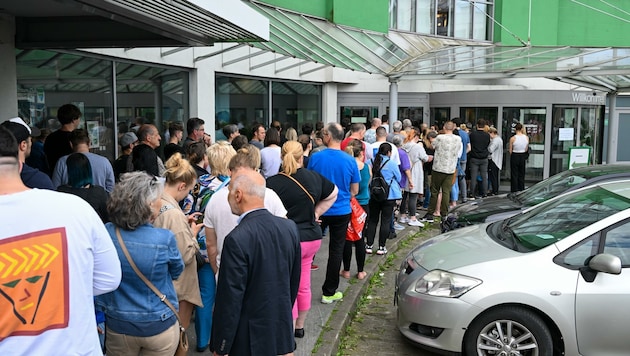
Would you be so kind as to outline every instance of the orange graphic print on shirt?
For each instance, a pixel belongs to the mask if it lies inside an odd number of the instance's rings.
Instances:
[[[68,269],[66,237],[66,232],[64,228],[49,229],[0,240],[0,341],[10,336],[27,335],[38,335],[47,330],[67,327],[69,316]]]

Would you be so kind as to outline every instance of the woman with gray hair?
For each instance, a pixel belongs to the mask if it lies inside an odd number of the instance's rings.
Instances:
[[[160,214],[163,185],[159,180],[143,172],[132,172],[123,175],[111,194],[107,206],[111,222],[105,225],[116,248],[122,267],[122,280],[117,290],[97,297],[97,306],[106,313],[106,355],[122,355],[148,353],[167,356],[173,355],[178,346],[179,328],[176,315],[145,283],[134,271],[119,242],[119,235],[129,252],[131,258],[140,271],[174,306],[178,305],[177,295],[172,281],[180,276],[184,267],[174,234],[169,230],[153,227],[151,223]]]

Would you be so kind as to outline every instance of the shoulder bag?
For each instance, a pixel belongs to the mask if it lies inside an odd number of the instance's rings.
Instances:
[[[121,236],[118,226],[116,229],[116,235],[122,250],[132,268],[138,276],[158,297],[164,303],[173,311],[177,319],[180,331],[178,346],[174,355],[175,356],[186,356],[189,348],[186,331],[183,327],[177,311],[167,297],[163,294],[143,275],[134,262],[127,249]]]

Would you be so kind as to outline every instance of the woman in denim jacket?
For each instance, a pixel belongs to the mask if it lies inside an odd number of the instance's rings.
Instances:
[[[172,280],[177,279],[185,268],[173,233],[168,230],[154,227],[150,224],[160,212],[163,186],[157,179],[143,172],[131,172],[123,175],[111,194],[107,206],[111,222],[105,225],[116,247],[121,264],[123,277],[118,290],[97,297],[97,304],[106,313],[106,355],[119,355],[149,353],[153,355],[173,355],[178,345],[179,330],[176,316],[172,311],[138,276],[131,267],[121,248],[116,235],[116,230],[120,231],[123,240],[133,260],[139,269],[175,307],[179,304]]]

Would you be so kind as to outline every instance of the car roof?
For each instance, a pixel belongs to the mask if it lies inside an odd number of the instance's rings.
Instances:
[[[569,170],[569,172],[583,176],[587,179],[597,177],[604,175],[609,175],[613,174],[626,175],[630,176],[630,164],[603,164],[599,165],[595,165],[576,168]]]

